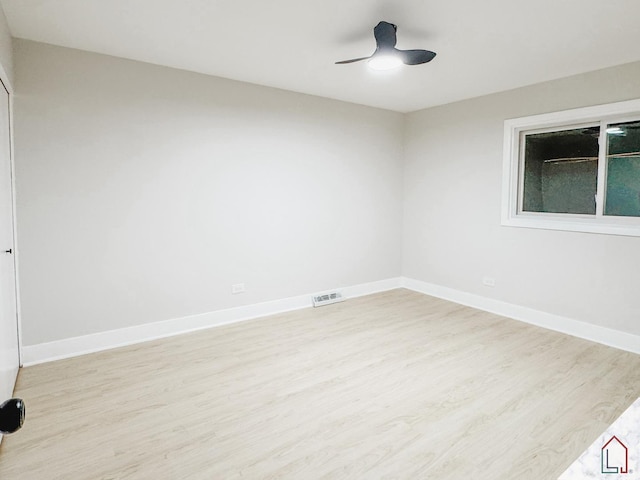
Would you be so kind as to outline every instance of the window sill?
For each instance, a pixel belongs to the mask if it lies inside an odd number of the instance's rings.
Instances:
[[[504,226],[530,228],[587,233],[640,237],[640,219],[617,217],[604,219],[583,215],[547,214],[526,213],[515,216],[509,216],[503,217],[501,224]]]

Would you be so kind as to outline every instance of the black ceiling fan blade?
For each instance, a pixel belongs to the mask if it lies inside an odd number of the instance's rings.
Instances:
[[[380,21],[374,28],[374,36],[376,40],[377,46],[377,50],[391,49],[395,47],[397,41],[396,34],[397,29],[396,25],[384,21]]]
[[[371,58],[369,55],[368,57],[364,57],[353,59],[335,62],[335,64],[347,64],[357,62]]]
[[[428,50],[402,50],[395,48],[397,37],[397,26],[389,22],[381,21],[374,27],[374,35],[376,42],[376,50],[371,56],[335,62],[337,64],[347,64],[369,59],[375,59],[386,60],[386,57],[395,57],[403,63],[407,65],[417,65],[429,62],[436,56],[436,53]],[[371,63],[371,67],[375,69],[383,69],[394,68],[391,66],[381,64],[389,62],[379,62],[380,64],[375,66]]]
[[[397,53],[400,57],[405,65],[414,65],[423,64],[431,61],[436,55],[436,53],[431,51],[418,49],[416,50],[403,50],[395,49]]]

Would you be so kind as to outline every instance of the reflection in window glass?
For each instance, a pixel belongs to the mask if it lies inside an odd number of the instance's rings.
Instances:
[[[598,160],[598,143],[599,127],[587,127],[575,129],[525,135],[523,211],[532,212],[587,214],[595,215],[596,211],[595,197],[597,186]]]
[[[607,164],[606,197],[604,214],[614,216],[640,216],[640,121],[607,125]]]

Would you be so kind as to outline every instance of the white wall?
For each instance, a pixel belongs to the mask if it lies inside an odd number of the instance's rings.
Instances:
[[[402,193],[402,143],[403,115],[100,55],[14,39],[16,87],[15,106],[18,230],[20,250],[23,344],[28,345],[399,276],[400,272]],[[231,296],[231,284],[245,282],[247,293]]]
[[[640,334],[640,238],[504,227],[500,226],[503,124],[505,119],[640,97],[640,62],[417,112],[407,117],[405,144],[403,259],[403,276],[635,334]],[[496,278],[496,288],[484,287],[480,281],[484,275]]]
[[[509,118],[640,97],[640,62],[422,111],[408,116],[110,57],[15,39],[15,125],[18,217],[21,269],[23,340],[27,346],[60,339],[394,277],[399,275],[640,335],[640,253],[640,238],[500,227],[500,210],[503,121]],[[244,281],[248,293],[231,296],[230,285]],[[496,277],[496,288],[483,287],[482,276]]]
[[[5,15],[1,5],[0,6],[0,78],[2,78],[4,82],[10,84],[6,86],[11,90],[13,83],[13,69],[12,46],[12,39]]]

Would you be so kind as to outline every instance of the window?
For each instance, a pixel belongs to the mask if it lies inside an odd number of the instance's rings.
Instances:
[[[505,121],[505,136],[503,174],[503,198],[502,225],[625,235],[640,236],[640,100],[631,101],[509,120]]]

